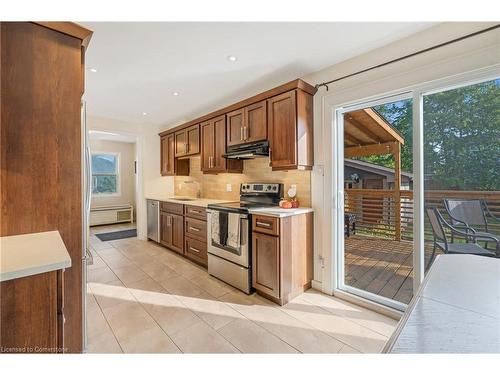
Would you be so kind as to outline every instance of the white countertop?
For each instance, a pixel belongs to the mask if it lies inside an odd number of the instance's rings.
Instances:
[[[285,217],[299,215],[311,212],[313,212],[312,208],[305,207],[293,208],[287,209],[278,206],[274,207],[268,207],[249,209],[249,214],[255,214],[267,216],[280,217],[280,218]]]
[[[440,255],[436,259],[427,274],[421,287],[403,316],[395,332],[384,349],[384,352],[409,354],[414,353],[500,353],[500,259],[471,255]]]
[[[210,204],[218,204],[223,203],[232,202],[235,200],[206,199],[208,198],[196,198],[193,200],[180,200],[175,198],[186,198],[184,197],[169,197],[153,196],[149,196],[145,199],[155,200],[180,204],[195,206],[202,207],[206,207]],[[194,198],[189,198],[192,199]]]
[[[0,281],[5,281],[71,267],[71,258],[66,248],[58,231],[43,232],[12,236],[0,237]]]

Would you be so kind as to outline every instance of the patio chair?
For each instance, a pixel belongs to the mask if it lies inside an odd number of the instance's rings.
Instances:
[[[431,257],[426,268],[427,269],[434,259],[436,248],[438,248],[446,254],[467,254],[494,257],[499,257],[499,253],[486,249],[485,249],[476,243],[476,239],[483,240],[487,237],[484,235],[478,235],[472,231],[470,227],[465,227],[465,231],[460,231],[446,221],[437,208],[427,208],[426,212],[430,222],[434,237],[433,250]],[[472,240],[474,242],[456,243],[451,243],[447,240],[445,228],[449,229],[453,233],[462,237],[468,241]],[[498,251],[498,240],[491,236],[491,240],[496,242]]]
[[[443,199],[444,206],[451,220],[451,224],[458,229],[467,227],[473,230],[476,235],[484,235],[488,237],[493,237],[494,240],[484,239],[486,249],[490,243],[494,242],[498,243],[500,236],[489,232],[487,216],[499,221],[490,211],[485,201],[481,200],[446,199]],[[454,235],[452,232],[452,243],[454,239]]]

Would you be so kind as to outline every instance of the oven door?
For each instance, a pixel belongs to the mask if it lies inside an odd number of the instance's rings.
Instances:
[[[249,250],[250,246],[249,241],[250,241],[249,234],[249,215],[243,214],[227,213],[231,215],[238,215],[240,222],[240,228],[239,243],[237,248],[234,248],[218,244],[218,241],[214,241],[212,238],[212,210],[207,210],[207,235],[208,253],[212,254],[247,268],[249,267]]]

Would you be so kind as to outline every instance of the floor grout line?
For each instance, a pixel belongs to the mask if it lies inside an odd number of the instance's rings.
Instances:
[[[225,306],[230,308],[232,312],[236,313],[236,317],[225,322],[221,326],[216,329],[203,318],[203,311],[199,311],[191,308],[178,296],[168,291],[158,280],[142,270],[143,261],[136,263],[133,259],[129,257],[132,253],[127,255],[126,249],[133,249],[136,245],[140,250],[144,244],[133,241],[129,242],[125,239],[123,243],[109,243],[110,248],[103,248],[98,251],[90,244],[95,253],[112,273],[123,286],[133,296],[133,302],[139,304],[141,308],[155,324],[172,342],[181,353],[184,353],[182,349],[170,335],[163,328],[155,317],[145,308],[145,304],[138,299],[135,294],[130,291],[130,289],[114,271],[113,267],[101,256],[101,252],[105,253],[106,249],[115,249],[125,258],[146,275],[146,278],[140,280],[151,280],[161,288],[162,292],[171,296],[180,303],[181,307],[189,311],[197,317],[199,321],[215,332],[220,337],[239,353],[243,352],[227,338],[219,332],[231,324],[241,319],[252,323],[299,353],[304,353],[296,347],[267,328],[258,320],[251,319],[248,315],[237,310],[228,302],[220,300],[221,298],[231,293],[238,292],[237,290],[228,290],[217,297],[201,286],[192,281],[196,276],[189,278],[183,274],[178,275],[193,285],[193,287],[213,297],[216,302],[221,303]],[[317,328],[302,319],[296,317],[289,312],[277,305],[269,305],[268,307],[284,313],[289,317],[304,326],[299,328],[320,332],[326,335],[336,341],[341,345],[337,353],[339,353],[345,348],[349,348],[354,351],[359,352],[363,352],[355,346],[349,344],[335,336],[335,334],[323,329]],[[344,319],[356,325],[380,336],[387,338],[387,336],[346,316],[340,315],[335,315],[326,308],[311,302],[306,299],[300,301],[309,306],[317,307],[328,315]],[[151,260],[159,262],[165,266],[170,268],[177,273],[176,268],[168,265],[168,256],[164,259],[159,259],[164,253],[160,253],[155,250],[150,252],[148,248],[145,248],[145,254],[151,257]],[[102,307],[97,298],[95,298],[98,307],[106,322],[107,327],[111,332],[119,346],[121,351],[125,352],[108,319]],[[172,258],[182,262],[182,264],[193,266],[195,264],[179,256]],[[175,256],[176,254],[167,249],[160,248]],[[189,268],[183,269],[190,275],[192,274]],[[209,315],[214,313],[207,312]],[[122,230],[122,228],[116,230]]]

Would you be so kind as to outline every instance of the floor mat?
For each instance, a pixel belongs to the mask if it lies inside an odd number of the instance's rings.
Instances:
[[[94,234],[102,241],[108,241],[122,239],[126,238],[135,237],[137,236],[137,230],[135,229],[131,229],[129,230],[125,230],[113,232]]]

